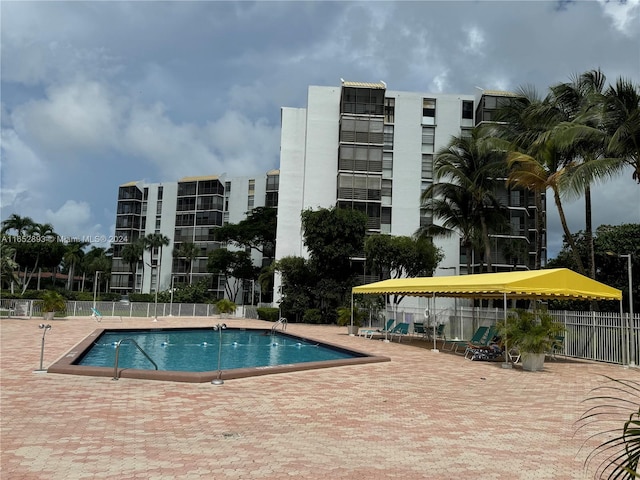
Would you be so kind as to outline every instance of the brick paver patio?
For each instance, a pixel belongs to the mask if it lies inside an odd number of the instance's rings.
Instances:
[[[345,327],[289,324],[290,332],[390,357],[391,362],[323,369],[225,381],[224,386],[129,379],[114,381],[108,378],[35,373],[40,360],[41,320],[1,319],[0,324],[1,346],[1,479],[136,479],[367,479],[571,479],[594,478],[583,466],[592,441],[580,449],[589,431],[576,431],[575,422],[587,407],[582,401],[590,395],[590,390],[604,381],[603,375],[638,380],[638,371],[613,365],[563,360],[546,362],[544,372],[533,373],[501,368],[501,363],[473,362],[456,355],[418,347],[420,340],[398,344],[347,336]],[[211,326],[219,319],[161,318],[156,324],[147,319],[126,319],[121,323],[105,318],[99,325],[89,317],[50,321],[52,328],[46,335],[45,367],[70,351],[72,347],[97,327]],[[265,322],[236,319],[224,321],[234,326],[270,326]]]

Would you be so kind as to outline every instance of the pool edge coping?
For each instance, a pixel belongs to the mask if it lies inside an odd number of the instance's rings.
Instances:
[[[352,358],[269,366],[253,367],[224,370],[215,370],[202,372],[166,371],[119,368],[117,374],[117,378],[124,378],[192,383],[206,383],[218,378],[225,380],[284,373],[362,364],[387,362],[392,361],[390,357],[376,355],[309,337],[289,334],[285,331],[280,331],[286,335],[319,343],[339,350],[352,352],[363,356]],[[87,336],[61,357],[48,367],[47,373],[65,374],[114,378],[115,369],[111,367],[98,367],[74,365],[73,363],[91,347],[95,339],[99,337],[105,331],[124,330],[142,330],[139,328],[98,328]],[[167,330],[177,330],[183,327],[168,327]],[[265,329],[242,328],[248,330],[263,330]]]

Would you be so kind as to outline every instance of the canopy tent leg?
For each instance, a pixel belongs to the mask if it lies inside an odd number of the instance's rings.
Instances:
[[[431,351],[434,352],[440,352],[437,348],[436,339],[436,329],[437,325],[436,324],[437,322],[433,320],[438,318],[437,317],[436,313],[435,297],[435,293],[433,293],[432,298],[432,304],[431,306],[434,317],[432,320],[433,332],[433,347]]]
[[[502,364],[502,368],[510,369],[514,367],[509,360],[508,339],[505,333],[503,341],[504,351],[503,357],[504,355],[504,361]],[[503,320],[506,328],[507,316],[507,296],[506,291],[503,295]]]

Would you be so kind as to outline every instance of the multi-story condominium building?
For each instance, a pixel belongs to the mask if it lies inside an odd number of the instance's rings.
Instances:
[[[119,242],[114,243],[111,289],[118,292],[150,292],[167,290],[173,282],[194,282],[207,275],[208,253],[221,246],[214,238],[215,229],[227,223],[239,223],[248,211],[257,206],[278,207],[278,218],[275,258],[307,255],[302,239],[301,215],[302,210],[336,206],[360,210],[368,215],[368,232],[410,236],[420,227],[439,221],[420,205],[420,194],[432,184],[434,155],[454,137],[468,135],[476,124],[494,121],[493,112],[514,95],[507,92],[487,91],[464,95],[393,91],[384,83],[343,82],[339,87],[309,86],[306,108],[282,108],[280,168],[257,176],[228,179],[216,176],[184,178],[174,183],[150,184],[134,182],[120,186],[117,206],[116,235]],[[537,254],[544,265],[546,259],[545,198],[541,198],[542,210],[538,216],[533,192],[505,187],[496,192],[510,212],[511,232],[493,236],[491,265],[498,271],[535,268]],[[482,268],[482,252],[472,252],[471,272],[467,272],[467,258],[456,237],[434,239],[446,257],[435,275],[474,273]],[[148,233],[160,233],[170,238],[170,245],[162,249],[162,259],[158,258],[159,251],[145,252],[143,260],[131,268],[122,257],[123,247]],[[194,242],[200,249],[199,255],[190,262],[185,257],[173,256],[184,242]],[[362,283],[378,280],[366,272],[363,257],[352,259],[362,264]],[[224,292],[224,284],[216,278],[209,287],[221,297]],[[273,296],[278,299],[280,280],[276,274]],[[536,231],[542,232],[540,249],[536,244]],[[254,258],[254,264],[259,265],[263,259]]]
[[[282,108],[279,207],[276,247],[276,258],[307,255],[302,241],[300,212],[305,209],[337,206],[357,209],[368,214],[368,232],[411,236],[421,227],[435,221],[429,212],[420,208],[420,195],[433,181],[433,155],[455,136],[467,135],[478,122],[491,121],[491,113],[512,94],[504,92],[486,92],[468,95],[391,91],[384,82],[375,83],[343,82],[339,87],[309,86],[306,108]],[[511,212],[512,232],[494,238],[497,248],[490,262],[498,270],[508,270],[534,268],[535,206],[532,193],[509,189],[499,193]],[[438,238],[434,241],[446,255],[441,268],[466,273],[466,259],[457,238],[444,239]],[[472,270],[481,268],[479,251],[477,257],[471,260]],[[373,280],[365,275],[362,282]],[[280,282],[276,276],[276,293]],[[439,275],[452,273],[438,270]]]
[[[193,283],[205,277],[211,279],[210,290],[222,297],[224,293],[224,284],[221,279],[211,277],[207,270],[208,254],[222,245],[215,240],[215,230],[226,223],[238,223],[244,219],[248,211],[260,206],[278,207],[278,169],[259,176],[226,178],[214,176],[187,177],[174,182],[148,184],[143,182],[130,182],[119,187],[111,279],[111,290],[120,293],[138,292],[147,293],[170,289],[172,284]],[[153,233],[159,233],[169,238],[169,246],[151,251],[145,251],[142,260],[131,265],[123,259],[123,248],[141,238]],[[187,242],[193,243],[200,249],[194,259],[179,255],[181,244]],[[260,265],[263,258],[254,258],[254,264]]]

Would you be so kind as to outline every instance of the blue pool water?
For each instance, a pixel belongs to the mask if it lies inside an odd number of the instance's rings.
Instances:
[[[209,329],[171,329],[116,331],[106,331],[95,341],[93,346],[74,364],[84,366],[113,367],[115,361],[116,343],[125,338],[132,338],[157,363],[158,370],[194,372],[204,372],[218,369],[218,348],[220,341],[220,331]],[[230,328],[222,331],[222,348],[220,358],[220,369],[225,370],[252,367],[262,367],[300,363],[353,358],[362,356],[356,353],[342,350],[278,332],[272,336],[269,330],[234,329]],[[155,369],[148,359],[130,342],[124,342],[120,345],[118,363],[119,368],[148,369]]]

